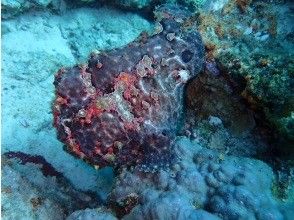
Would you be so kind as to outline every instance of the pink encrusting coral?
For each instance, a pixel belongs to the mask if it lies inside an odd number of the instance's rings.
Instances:
[[[157,9],[156,13],[158,21],[155,33],[151,36],[144,36],[122,48],[104,52],[91,54],[88,64],[59,70],[55,77],[56,97],[54,104],[54,124],[58,132],[58,138],[65,144],[70,152],[84,159],[97,167],[129,165],[138,165],[145,170],[151,170],[170,164],[173,158],[173,146],[177,129],[181,121],[183,108],[183,94],[184,86],[188,80],[200,72],[203,66],[204,54],[204,47],[200,36],[197,31],[190,29],[185,25],[185,20],[191,15],[186,11],[171,5],[164,5]]]

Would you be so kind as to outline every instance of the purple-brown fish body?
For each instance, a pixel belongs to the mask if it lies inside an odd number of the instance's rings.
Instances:
[[[204,47],[198,31],[185,29],[183,24],[189,13],[174,6],[164,5],[157,10],[158,24],[154,35],[141,38],[121,48],[97,54],[92,54],[87,65],[61,69],[56,75],[54,83],[56,87],[56,99],[54,105],[54,124],[58,132],[58,137],[67,147],[69,151],[91,163],[96,167],[131,165],[137,165],[146,170],[152,170],[169,165],[173,159],[173,147],[179,122],[182,116],[183,108],[183,92],[185,83],[202,70],[204,59]]]

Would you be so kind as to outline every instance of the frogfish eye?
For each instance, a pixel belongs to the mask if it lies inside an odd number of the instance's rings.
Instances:
[[[181,57],[182,61],[186,63],[190,61],[192,58],[194,54],[189,50],[187,49],[183,51],[181,55]]]

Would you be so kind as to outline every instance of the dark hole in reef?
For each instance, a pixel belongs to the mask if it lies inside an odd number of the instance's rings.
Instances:
[[[292,121],[290,121],[289,123],[288,121],[287,128],[292,130],[293,128],[294,130],[294,122]]]
[[[181,55],[181,57],[184,63],[185,62],[186,63],[190,61],[192,58],[194,54],[189,50],[184,50]]]
[[[162,133],[163,136],[167,136],[168,132],[169,131],[163,130]]]

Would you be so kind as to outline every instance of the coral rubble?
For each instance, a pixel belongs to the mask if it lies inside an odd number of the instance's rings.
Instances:
[[[101,208],[97,208],[95,209],[91,209],[79,210],[74,212],[65,219],[68,220],[79,220],[77,219],[84,220],[117,220],[117,219],[109,210]]]
[[[59,173],[54,170],[42,156],[33,156],[18,152],[10,152],[2,155],[2,176],[1,180],[2,202],[2,206],[1,210],[3,219],[54,219],[59,220],[63,219],[68,215],[77,209],[84,209],[88,207],[97,207],[100,203],[93,194],[80,192],[72,187],[68,180]]]

